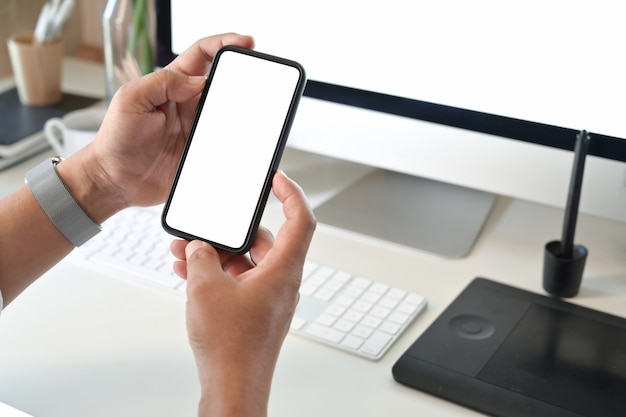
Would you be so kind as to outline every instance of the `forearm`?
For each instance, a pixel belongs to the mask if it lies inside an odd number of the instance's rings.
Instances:
[[[42,274],[54,265],[71,251],[73,246],[58,230],[51,222],[38,204],[30,190],[27,186],[22,186],[19,190],[0,200],[0,220],[2,233],[0,233],[0,288],[2,292],[5,307]]]
[[[0,201],[0,221],[2,225],[0,240],[0,287],[6,306],[40,276],[71,252],[74,246],[61,232],[48,217],[34,196],[28,185],[24,185],[18,190]],[[57,171],[62,180],[89,217],[95,222],[100,223],[121,208],[121,204],[111,197],[113,193],[100,185],[103,181],[98,182],[89,177],[91,170],[79,166],[86,158],[73,158],[57,164]]]

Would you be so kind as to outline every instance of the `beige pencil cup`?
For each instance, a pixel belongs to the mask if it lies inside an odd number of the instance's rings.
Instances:
[[[22,104],[32,106],[43,106],[58,103],[62,98],[61,79],[63,48],[63,40],[59,39],[49,42],[39,42],[35,40],[32,32],[23,32],[11,36],[7,42],[10,57],[19,97]]]

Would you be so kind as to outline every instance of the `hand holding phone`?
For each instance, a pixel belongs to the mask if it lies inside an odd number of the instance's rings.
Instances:
[[[162,219],[163,228],[169,233],[189,240],[198,239],[206,241],[219,249],[233,253],[245,253],[253,242],[271,187],[272,178],[279,164],[306,80],[304,69],[297,62],[233,46],[225,46],[215,56],[169,196],[165,204]]]

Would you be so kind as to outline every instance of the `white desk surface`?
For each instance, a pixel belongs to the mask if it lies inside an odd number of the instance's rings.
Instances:
[[[151,287],[106,270],[91,270],[70,257],[46,274],[3,312],[0,321],[0,400],[39,417],[98,416],[194,416],[199,395],[194,364],[184,328],[184,295]],[[373,362],[288,334],[276,369],[270,404],[270,415],[277,416],[451,416],[474,416],[480,414],[394,382],[390,370],[396,360],[474,277],[482,276],[540,293],[544,243],[559,238],[563,215],[561,209],[500,197],[475,247],[466,258],[452,260],[319,224],[308,258],[427,295],[429,306],[380,361]],[[580,295],[570,301],[621,316],[626,316],[626,224],[580,214],[576,237],[590,252]],[[288,149],[281,167],[302,185],[314,205],[347,180],[363,174],[361,167]],[[102,93],[104,76],[100,67],[67,59],[65,84],[69,90]],[[45,153],[0,173],[0,197],[22,184],[24,172],[42,159]],[[275,230],[281,219],[280,206],[271,199],[263,222]]]

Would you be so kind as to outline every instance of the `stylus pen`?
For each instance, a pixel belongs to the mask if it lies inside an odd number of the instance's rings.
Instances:
[[[574,238],[581,191],[585,161],[590,139],[589,134],[584,130],[577,135],[574,153],[574,160],[568,196],[566,204],[563,231],[561,243],[561,256],[564,258],[571,258],[573,254]]]

